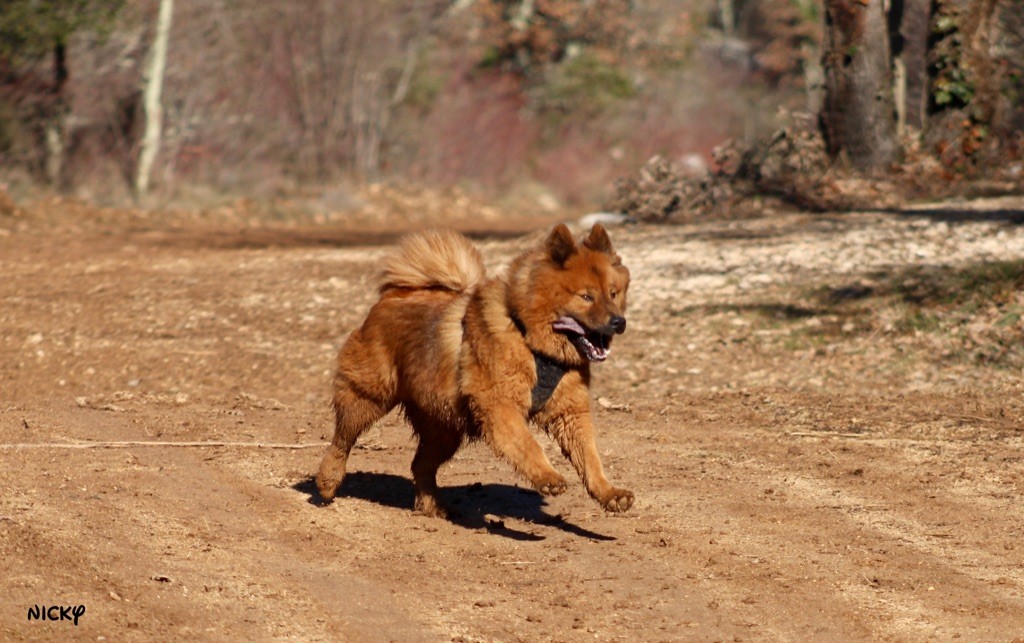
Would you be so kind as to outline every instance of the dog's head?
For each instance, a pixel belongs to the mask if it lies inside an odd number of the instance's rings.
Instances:
[[[626,330],[626,297],[630,279],[629,272],[613,249],[610,239],[604,227],[597,223],[579,244],[565,225],[559,225],[550,234],[543,245],[550,269],[538,273],[536,286],[546,300],[548,319],[551,331],[563,341],[572,345],[581,357],[590,362],[602,362],[608,357],[613,336]]]

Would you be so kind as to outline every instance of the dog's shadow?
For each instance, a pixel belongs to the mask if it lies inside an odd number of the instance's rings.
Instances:
[[[509,485],[472,483],[474,484],[442,488],[440,492],[442,499],[454,515],[448,519],[452,523],[468,529],[484,529],[488,532],[517,540],[531,541],[544,540],[542,536],[508,527],[502,517],[553,527],[572,534],[594,540],[609,541],[616,538],[594,532],[569,522],[560,516],[546,513],[543,509],[547,504],[543,496],[532,490]],[[347,475],[333,504],[343,503],[346,498],[355,498],[386,506],[410,510],[414,509],[415,491],[411,480],[394,474],[356,471]],[[313,477],[308,477],[292,485],[293,489],[309,496],[307,502],[320,506],[331,506],[320,497]]]

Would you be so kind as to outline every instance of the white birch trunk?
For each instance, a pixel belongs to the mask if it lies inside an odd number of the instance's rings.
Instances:
[[[162,127],[162,115],[161,96],[167,56],[167,48],[173,8],[173,0],[160,0],[156,32],[153,46],[144,76],[143,104],[145,117],[145,127],[137,170],[135,189],[137,196],[143,196],[148,192],[152,167],[159,150]]]
[[[61,183],[64,155],[64,139],[61,124],[56,118],[52,118],[47,124],[45,130],[46,159],[45,166],[46,177],[50,187],[61,188]]]

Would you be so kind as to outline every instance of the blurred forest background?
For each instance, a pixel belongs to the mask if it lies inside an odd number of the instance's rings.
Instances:
[[[971,190],[1017,190],[1024,172],[1024,0],[290,0],[174,0],[127,0],[0,0],[0,187],[16,198],[54,191],[101,204],[124,204],[138,198],[203,203],[241,196],[262,200],[314,194],[330,207],[343,208],[347,187],[383,183],[521,196],[543,209],[605,207],[652,219],[678,216],[763,193],[803,207],[826,208]],[[147,121],[146,90],[153,85],[162,4],[166,13],[166,58],[160,65],[158,146],[144,186],[138,184]]]

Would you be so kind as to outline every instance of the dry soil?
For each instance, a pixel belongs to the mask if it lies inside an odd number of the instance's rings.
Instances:
[[[755,220],[614,229],[612,238],[633,274],[628,330],[596,372],[593,394],[600,449],[611,480],[636,492],[636,505],[625,515],[606,515],[575,482],[559,498],[540,497],[480,443],[462,450],[439,477],[446,497],[462,516],[454,523],[415,514],[409,470],[414,444],[400,415],[389,416],[356,446],[341,498],[327,508],[313,504],[311,479],[332,426],[327,401],[334,352],[371,306],[379,260],[398,234],[386,225],[322,223],[242,225],[155,213],[100,212],[60,202],[0,222],[0,639],[469,641],[880,640],[1019,640],[1024,634],[1024,403],[1021,393],[1019,290],[988,306],[958,307],[956,293],[935,295],[944,318],[907,295],[924,269],[961,275],[989,264],[1024,260],[1023,200],[938,205],[902,212],[822,215],[782,214]],[[497,270],[549,221],[489,221],[467,224]],[[28,619],[35,605],[86,606],[77,623]],[[150,445],[65,449],[98,442],[231,443],[225,446]],[[539,436],[559,469],[572,471],[545,436]]]

